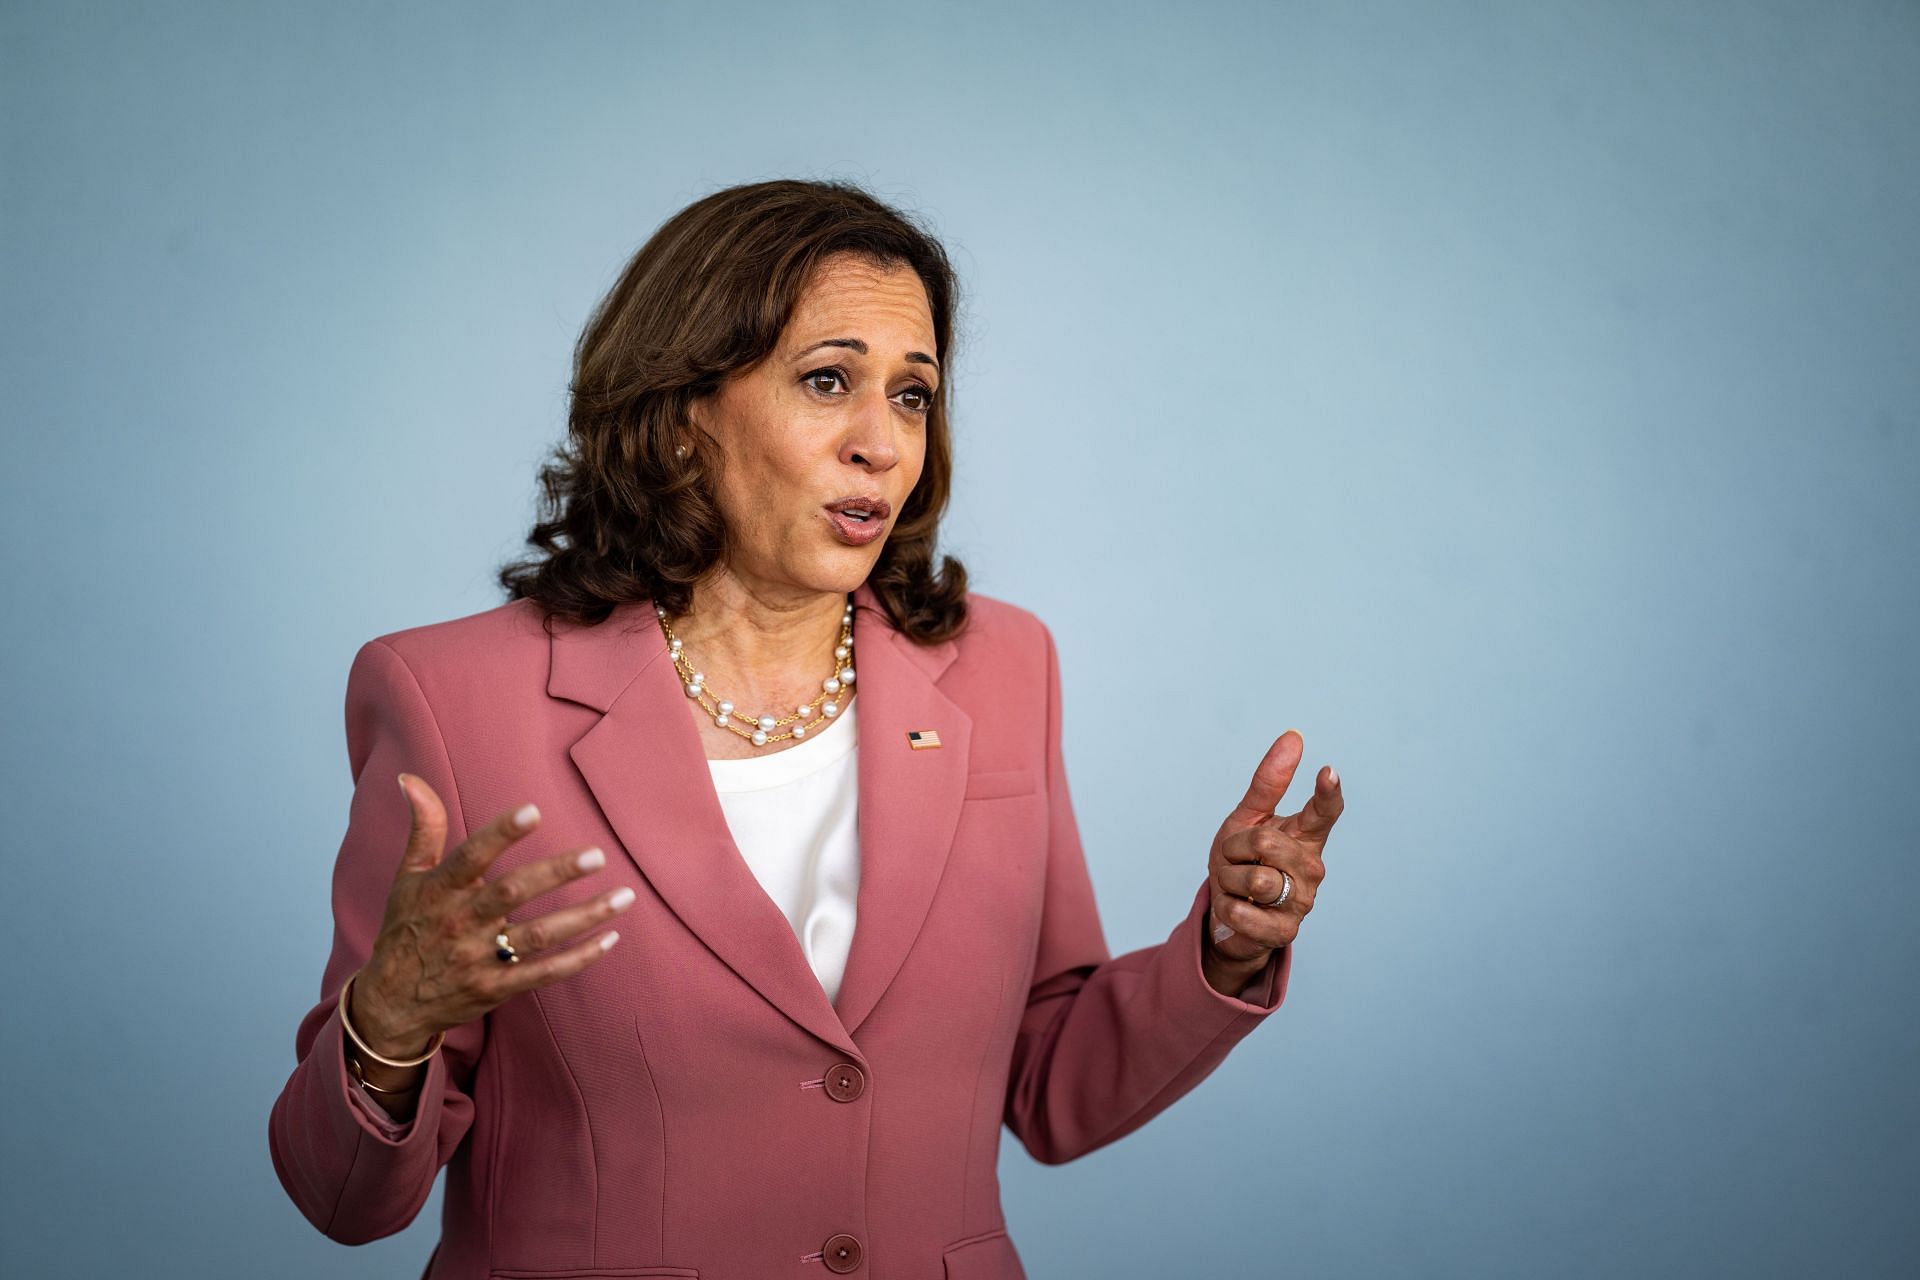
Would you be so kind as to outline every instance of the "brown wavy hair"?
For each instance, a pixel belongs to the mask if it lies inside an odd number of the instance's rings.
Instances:
[[[689,405],[773,351],[814,269],[829,255],[850,252],[882,268],[901,264],[916,271],[927,292],[941,366],[950,370],[958,282],[942,244],[911,218],[849,182],[784,179],[734,186],[703,197],[666,221],[636,253],[592,314],[575,348],[566,441],[540,469],[541,510],[526,540],[539,554],[509,563],[498,574],[511,599],[532,598],[542,606],[548,631],[555,617],[590,625],[602,622],[619,604],[649,598],[676,614],[689,609],[694,583],[724,558],[729,536],[712,488],[707,447],[676,458],[674,441],[692,428]],[[950,555],[933,568],[937,532],[950,493],[949,377],[942,377],[927,415],[924,468],[867,580],[895,626],[920,644],[936,643],[965,626],[967,571]]]

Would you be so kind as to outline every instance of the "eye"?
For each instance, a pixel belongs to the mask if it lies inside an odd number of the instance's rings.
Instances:
[[[846,382],[844,370],[835,366],[816,370],[803,375],[802,382],[812,385],[815,379],[826,377],[836,379],[844,386]]]
[[[831,395],[837,393],[824,390],[815,380],[822,379],[831,379],[844,389],[848,381],[845,370],[839,366],[828,366],[810,372],[802,376],[802,382],[825,394]],[[918,397],[917,402],[906,406],[914,413],[924,415],[929,412],[934,401],[934,392],[923,383],[916,381],[903,388],[902,394]]]

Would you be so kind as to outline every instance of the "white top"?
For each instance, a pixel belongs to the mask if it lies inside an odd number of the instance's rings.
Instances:
[[[707,760],[715,788],[736,845],[768,895],[783,910],[830,1002],[836,998],[854,933],[859,867],[857,828],[857,698],[853,698],[832,720],[810,719],[809,736],[799,744],[765,756]],[[815,735],[812,723],[825,724]]]

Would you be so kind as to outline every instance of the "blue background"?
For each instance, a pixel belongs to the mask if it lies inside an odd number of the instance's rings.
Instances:
[[[1914,802],[1920,434],[1920,9],[1910,3],[981,5],[5,5],[0,14],[4,245],[6,870],[4,1270],[22,1276],[416,1276],[437,1235],[439,1192],[409,1231],[350,1253],[301,1220],[271,1172],[264,1129],[329,946],[328,880],[350,793],[340,712],[349,660],[369,636],[487,608],[533,514],[535,466],[561,432],[571,343],[625,260],[671,212],[721,186],[774,176],[850,177],[933,221],[968,290],[955,385],[959,488],[946,539],[981,589],[1039,612],[1064,654],[1069,771],[1114,951],[1163,939],[1204,868],[1208,838],[1274,735],[1299,727],[1311,769],[1334,762],[1349,794],[1283,1008],[1195,1092],[1141,1132],[1063,1168],[1039,1167],[1006,1135],[1003,1194],[1012,1235],[1038,1277],[1892,1275],[1919,1250]]]

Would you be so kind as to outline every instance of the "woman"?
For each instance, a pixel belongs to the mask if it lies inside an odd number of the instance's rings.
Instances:
[[[296,1067],[272,1110],[269,1139],[280,1180],[307,1218],[334,1240],[364,1243],[408,1226],[446,1165],[442,1235],[425,1274],[438,1278],[679,1276],[748,1280],[833,1273],[976,1280],[1024,1274],[1003,1220],[995,1168],[1003,1122],[1039,1161],[1062,1163],[1127,1135],[1194,1087],[1283,999],[1295,937],[1324,873],[1322,847],[1342,801],[1330,767],[1298,814],[1274,815],[1300,761],[1300,736],[1281,734],[1211,843],[1206,875],[1166,942],[1114,957],[1105,943],[1062,765],[1059,663],[1049,630],[1027,610],[967,590],[963,567],[932,555],[949,485],[948,388],[955,284],[943,249],[901,214],[847,184],[775,181],[722,190],[677,214],[641,249],[592,319],[578,348],[567,446],[542,475],[548,508],[528,539],[540,554],[502,570],[510,602],[466,618],[390,633],[361,646],[348,677],[347,730],[355,789],[334,878],[335,937],[319,1001],[298,1027]]]

